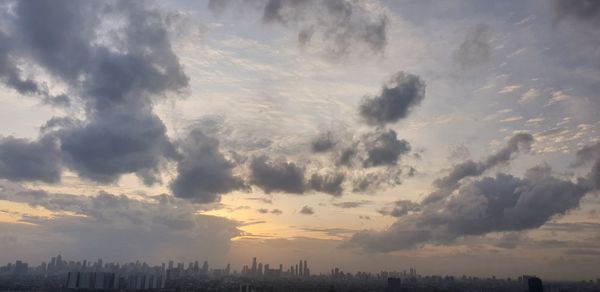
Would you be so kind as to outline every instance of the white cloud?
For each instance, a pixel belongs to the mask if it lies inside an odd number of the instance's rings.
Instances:
[[[521,96],[519,100],[519,103],[524,104],[530,103],[531,102],[540,96],[540,92],[536,89],[530,89],[527,91],[522,95]]]
[[[521,88],[521,85],[510,85],[502,88],[498,93],[501,94],[509,93],[513,92],[518,89]]]

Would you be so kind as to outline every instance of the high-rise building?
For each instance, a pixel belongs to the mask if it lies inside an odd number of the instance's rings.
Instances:
[[[527,277],[528,291],[531,292],[544,292],[542,280],[540,278],[536,277]]]

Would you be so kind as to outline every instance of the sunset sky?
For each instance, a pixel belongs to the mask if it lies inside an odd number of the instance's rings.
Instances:
[[[349,271],[403,270],[412,267],[425,274],[518,276],[529,273],[553,279],[594,279],[600,276],[600,1],[585,0],[432,1],[374,0],[222,0],[200,1],[0,1],[0,263],[22,259],[37,264],[60,252],[66,259],[143,260],[150,262],[207,260],[215,268],[231,263],[238,270],[255,256],[264,263],[288,265],[306,258],[313,272],[328,272],[334,265]]]

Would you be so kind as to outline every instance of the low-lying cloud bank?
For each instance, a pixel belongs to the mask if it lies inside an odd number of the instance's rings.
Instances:
[[[428,244],[446,244],[466,236],[478,236],[495,232],[518,231],[539,228],[555,216],[560,216],[579,206],[581,199],[589,192],[598,191],[600,184],[600,148],[598,144],[584,148],[577,153],[578,165],[583,165],[584,159],[593,165],[591,171],[584,177],[579,177],[573,180],[556,177],[549,166],[545,165],[534,167],[526,171],[524,177],[520,178],[504,173],[481,177],[485,171],[501,163],[508,163],[513,155],[522,149],[527,149],[533,140],[529,134],[518,134],[511,138],[505,147],[480,162],[468,161],[457,165],[450,170],[450,174],[433,182],[436,190],[419,203],[404,201],[397,202],[391,210],[382,210],[382,214],[398,217],[397,221],[388,228],[382,231],[366,230],[356,233],[344,244],[376,252],[388,252],[419,247]],[[589,161],[589,157],[594,157],[595,161]]]

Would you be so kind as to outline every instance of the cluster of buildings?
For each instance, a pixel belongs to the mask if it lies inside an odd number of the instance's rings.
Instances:
[[[308,267],[307,260],[300,260],[298,264],[292,265],[286,270],[284,271],[282,264],[275,268],[271,268],[270,264],[264,264],[257,261],[256,257],[254,257],[250,266],[244,265],[241,271],[241,276],[252,277],[277,278],[281,277],[296,278],[310,278],[310,270]]]
[[[600,278],[595,281],[542,283],[541,279],[533,276],[524,276],[514,279],[442,276],[426,276],[418,274],[414,268],[402,271],[383,271],[376,273],[363,272],[349,273],[336,267],[326,274],[311,273],[307,260],[300,260],[284,269],[282,264],[272,267],[253,258],[251,264],[243,266],[239,273],[228,265],[224,268],[210,268],[207,262],[176,263],[172,261],[152,266],[144,262],[121,263],[105,263],[100,259],[94,262],[85,261],[66,261],[59,255],[37,266],[33,266],[21,261],[17,261],[0,267],[0,290],[29,291],[122,290],[195,291],[386,291],[390,292],[401,291],[512,291],[516,292],[559,291],[600,291]]]

